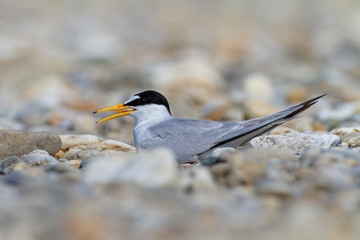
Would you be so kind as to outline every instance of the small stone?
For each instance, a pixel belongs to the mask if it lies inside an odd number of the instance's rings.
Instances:
[[[20,158],[16,156],[10,156],[3,160],[1,164],[1,171],[2,171],[6,174],[12,173],[13,171],[17,171],[22,170],[28,167],[26,163]]]
[[[101,153],[108,153],[109,155],[124,152],[135,152],[136,150],[135,148],[127,144],[120,142],[112,140],[103,139],[93,135],[83,134],[71,134],[67,135],[60,135],[63,144],[62,145],[61,150],[65,153],[64,157],[71,160],[75,157],[76,160],[82,157],[89,158],[95,157]],[[87,150],[87,152],[81,153],[79,152]]]
[[[45,167],[45,171],[49,173],[50,172],[52,172],[60,174],[71,172],[76,169],[73,168],[68,166],[67,166],[63,164],[55,164],[57,165],[51,164],[53,165],[46,165]]]
[[[216,184],[213,176],[208,168],[199,165],[199,166],[191,168],[184,169],[180,172],[180,176],[178,182],[180,189],[182,189],[187,192],[196,191],[206,191],[213,190],[216,188]]]
[[[341,141],[339,137],[335,135],[331,134],[316,134],[294,133],[290,133],[283,135],[270,135],[257,137],[252,139],[250,143],[253,147],[282,149],[283,148],[288,149],[292,151],[296,154],[302,154],[306,150],[312,147],[329,148],[333,146],[339,145]]]
[[[268,102],[264,100],[258,99],[251,99],[244,102],[244,109],[245,119],[251,119],[261,117],[275,113],[280,111],[281,109],[275,107]]]
[[[80,165],[82,161],[80,160],[68,160],[70,161],[61,162],[62,165],[71,167],[76,168],[80,168]]]
[[[335,126],[347,120],[352,118],[355,114],[355,108],[352,104],[347,103],[340,105],[338,108],[334,109],[323,109],[319,111],[318,116],[319,120],[330,125]]]
[[[3,158],[14,155],[19,156],[19,157],[25,154],[27,154],[37,149],[41,149],[47,151],[50,155],[54,155],[60,150],[61,146],[61,139],[57,135],[52,133],[32,132],[27,132],[8,130],[0,130],[0,159]]]
[[[257,186],[256,189],[258,193],[262,194],[266,194],[273,195],[281,197],[291,197],[293,194],[293,189],[291,185],[290,184],[283,181],[279,181],[275,180],[263,179],[265,180],[260,181]]]
[[[318,187],[333,191],[338,190],[342,190],[356,187],[353,177],[350,173],[350,168],[344,164],[340,163],[336,164],[332,164],[332,165],[325,168],[320,169],[319,173],[318,171],[316,182]]]
[[[86,160],[82,160],[79,166],[80,170],[81,169],[88,166],[89,164],[92,160],[88,159],[84,159]]]
[[[169,90],[178,91],[184,89],[186,90],[193,89],[217,90],[222,88],[224,83],[223,79],[219,73],[212,67],[204,57],[200,56],[195,56],[193,57],[186,58],[180,61],[171,63],[166,63],[155,67],[152,75],[150,78],[153,87],[157,89]]]
[[[248,76],[243,80],[244,84],[244,90],[246,94],[250,97],[254,97],[261,98],[267,100],[271,100],[274,93],[273,86],[271,81],[267,76],[260,74],[253,74]]]
[[[65,154],[62,150],[60,150],[55,154],[55,158],[58,159],[64,158]]]
[[[347,143],[349,147],[356,147],[360,146],[360,128],[356,127],[340,127],[342,128],[338,128],[331,131],[332,134],[335,134],[339,136],[343,142]]]
[[[356,132],[356,133],[349,134],[342,137],[341,138],[342,141],[348,144],[349,147],[359,147],[360,145],[360,132]]]
[[[31,166],[37,166],[51,164],[55,164],[59,163],[55,158],[49,155],[46,151],[42,150],[36,150],[24,156],[23,160],[28,164]]]
[[[307,101],[305,100],[309,99],[310,95],[308,88],[301,86],[299,87],[297,87],[289,91],[287,95],[287,100],[290,102],[295,102],[295,103]]]
[[[330,133],[337,135],[340,137],[344,137],[343,136],[355,133],[360,133],[360,127],[340,127],[342,128],[337,128],[331,131]]]
[[[83,178],[85,183],[92,184],[111,184],[121,182],[135,183],[146,188],[152,188],[176,186],[177,174],[176,161],[172,152],[167,149],[153,149],[148,151],[142,151],[137,154],[132,153],[119,157],[110,157],[98,159],[91,162],[84,170],[84,174]]]

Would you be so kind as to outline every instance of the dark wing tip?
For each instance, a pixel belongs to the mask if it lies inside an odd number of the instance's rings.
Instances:
[[[306,101],[295,106],[289,109],[297,108],[298,107],[302,107],[298,109],[297,110],[292,112],[284,118],[290,118],[304,111],[309,108],[313,105],[317,103],[319,99],[327,95],[328,94],[325,94],[318,96]]]

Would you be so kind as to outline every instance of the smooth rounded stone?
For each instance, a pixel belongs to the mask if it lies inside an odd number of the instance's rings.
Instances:
[[[0,117],[0,130],[4,130],[8,129],[12,130],[21,131],[25,129],[25,128],[24,124],[21,123],[16,121],[13,119],[8,118]]]
[[[301,154],[308,149],[312,147],[328,148],[339,145],[341,142],[340,138],[336,135],[330,134],[316,134],[294,133],[290,133],[283,135],[270,135],[262,136],[254,138],[250,141],[251,146],[255,147],[264,148],[284,149],[288,149],[292,151],[296,154]]]
[[[36,150],[32,152],[26,155],[25,155],[23,159],[25,163],[29,164],[31,166],[37,166],[51,164],[56,164],[60,163],[53,157],[49,155],[46,151],[42,150]]]
[[[322,168],[319,170],[316,176],[316,183],[318,187],[333,191],[354,188],[356,187],[356,183],[354,179],[354,177],[351,173],[351,168],[342,163],[337,163],[330,166]]]
[[[273,195],[281,197],[290,197],[294,195],[293,188],[289,183],[282,181],[267,179],[263,179],[256,185],[256,189],[257,193]]]
[[[63,144],[62,145],[61,150],[65,153],[64,156],[67,159],[72,159],[74,156],[76,160],[77,159],[75,155],[87,158],[96,157],[98,153],[108,152],[110,155],[115,152],[119,153],[120,152],[135,152],[136,150],[135,148],[127,144],[117,141],[100,138],[96,136],[87,134],[69,134],[67,135],[60,135]],[[85,150],[91,150],[84,153],[79,153]]]
[[[241,151],[228,152],[224,158],[225,163],[221,163],[214,165],[210,168],[216,179],[220,184],[224,184],[228,186],[245,185],[251,185],[266,177],[271,179],[284,180],[293,180],[294,176],[290,174],[300,166],[297,158],[291,151],[284,149],[261,149],[261,150],[252,148]]]
[[[326,167],[336,163],[343,163],[351,167],[356,166],[360,164],[360,153],[357,152],[352,150],[344,150],[328,149],[312,148],[305,152],[301,158],[301,160],[305,166],[314,166],[317,168]]]
[[[267,76],[260,74],[255,73],[257,74],[253,74],[246,76],[243,80],[243,85],[244,83],[243,89],[245,93],[246,94],[250,97],[255,97],[262,98],[267,100],[271,100],[274,94],[274,89],[271,81]]]
[[[28,165],[20,158],[16,156],[10,156],[3,160],[1,164],[1,171],[7,174],[11,173],[15,171],[19,171],[24,169],[28,167]]]
[[[83,181],[88,184],[110,184],[122,182],[133,183],[148,188],[167,187],[176,186],[178,173],[177,170],[175,157],[171,150],[160,148],[140,152],[135,154],[133,153],[124,155],[121,157],[113,157],[103,158],[90,162],[88,166],[84,168]]]
[[[214,178],[212,174],[209,169],[209,168],[199,165],[198,166],[190,168],[186,168],[179,171],[179,175],[178,184],[180,188],[186,192],[201,191],[205,191],[214,190],[217,186]]]
[[[28,132],[8,130],[0,130],[0,159],[5,158],[12,155],[21,156],[29,153],[37,149],[41,149],[47,151],[50,155],[54,155],[60,150],[61,146],[61,139],[57,135],[52,133],[34,132]]]
[[[207,166],[213,165],[220,161],[221,161],[221,154],[228,152],[235,151],[235,149],[234,148],[224,147],[218,147],[220,148],[215,148],[206,158],[201,161],[201,164]]]
[[[335,134],[339,136],[343,142],[347,143],[349,147],[359,147],[360,145],[360,128],[358,127],[340,127],[342,128],[338,128],[331,131],[332,134]]]
[[[207,61],[204,57],[198,56],[190,57],[177,62],[167,63],[162,64],[155,67],[150,78],[150,81],[153,87],[157,89],[178,91],[182,89],[201,89],[216,90],[220,89],[224,86],[224,82],[221,76]]]
[[[281,127],[277,127],[269,132],[270,135],[283,135],[291,133],[298,133],[300,132],[291,128],[285,127],[279,126]]]
[[[340,105],[337,109],[321,109],[318,114],[318,119],[322,122],[329,124],[333,126],[337,125],[344,122],[345,121],[352,118],[355,114],[355,107],[349,103],[345,103]]]

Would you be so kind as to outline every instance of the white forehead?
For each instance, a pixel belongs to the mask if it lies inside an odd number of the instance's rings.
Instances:
[[[140,99],[140,96],[136,95],[133,96],[125,102],[123,103],[126,104],[127,104],[132,101],[138,99]]]

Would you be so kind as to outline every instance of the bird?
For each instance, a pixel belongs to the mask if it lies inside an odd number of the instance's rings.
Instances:
[[[135,94],[123,103],[93,112],[98,113],[108,111],[115,111],[119,113],[95,122],[98,123],[127,115],[131,116],[134,120],[133,136],[134,140],[134,144],[137,150],[164,147],[173,151],[179,164],[200,162],[207,157],[215,149],[221,147],[227,147],[236,148],[246,143],[255,137],[261,135],[282,124],[297,117],[298,114],[304,111],[313,105],[326,94],[318,96],[297,105],[276,113],[262,117],[238,122],[231,122],[209,121],[181,118],[172,115],[168,101],[161,93],[153,90],[147,90],[142,92]]]

